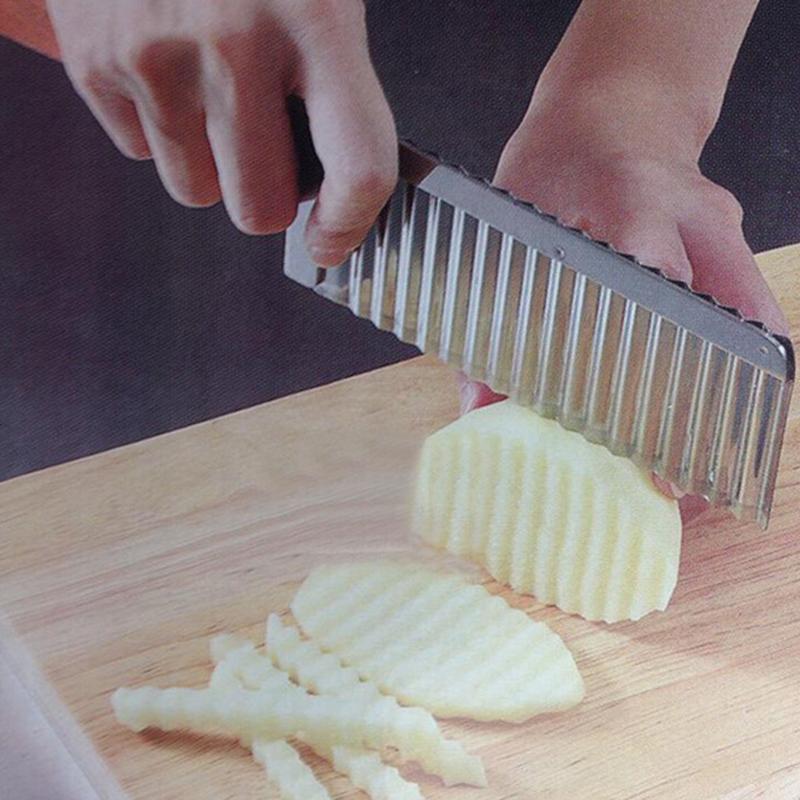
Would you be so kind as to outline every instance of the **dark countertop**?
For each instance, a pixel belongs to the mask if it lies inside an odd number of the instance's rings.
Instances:
[[[175,205],[160,187],[151,164],[130,162],[119,156],[70,87],[60,65],[0,39],[0,479],[130,442],[409,357],[416,351],[284,279],[280,270],[282,237],[248,238],[229,225],[221,209],[188,210]],[[369,7],[373,54],[402,135],[488,176],[504,142],[523,112],[535,81],[578,3],[535,0],[454,0],[425,3],[414,0],[373,0]],[[746,210],[745,230],[752,248],[761,250],[800,240],[800,63],[796,49],[800,36],[800,7],[763,0],[739,57],[721,120],[703,156],[705,173],[737,194]]]

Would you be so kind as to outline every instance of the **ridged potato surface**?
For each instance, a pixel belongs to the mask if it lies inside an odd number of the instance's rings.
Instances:
[[[343,662],[402,702],[420,706],[442,717],[467,717],[479,720],[521,721],[538,713],[567,709],[581,700],[585,688],[574,661],[561,639],[543,623],[536,623],[519,610],[511,609],[502,598],[490,595],[483,586],[468,583],[459,575],[437,572],[418,565],[385,561],[327,565],[315,569],[301,586],[290,607],[301,628],[324,649],[336,654]]]
[[[348,777],[355,787],[362,789],[372,800],[424,800],[418,785],[403,778],[396,768],[384,763],[377,752],[349,746],[340,743],[332,745],[311,740],[301,732],[300,735],[318,755],[328,761],[337,772]],[[326,789],[319,783],[308,765],[303,762],[295,748],[284,740],[269,742],[257,739],[252,746],[254,757],[263,764],[268,776],[277,787],[283,800],[324,800],[330,796]],[[347,670],[335,663],[333,657],[315,651],[312,644],[308,642],[312,658],[308,658],[309,649],[298,645],[300,635],[294,636],[296,630],[282,624],[276,615],[270,615],[267,629],[272,632],[272,640],[280,643],[277,649],[288,654],[288,660],[295,663],[311,664],[313,673],[334,675],[338,672],[347,675]],[[254,690],[269,688],[272,683],[269,670],[275,669],[270,659],[252,650],[250,658],[244,659],[240,655],[248,651],[248,647],[240,645],[237,649],[228,648],[221,656],[223,660],[217,664],[217,669],[226,660],[233,662],[232,679]],[[221,653],[221,646],[212,642],[212,652]],[[368,687],[355,676],[355,684]],[[376,699],[379,695],[376,688],[371,696]],[[351,697],[353,687],[351,683],[349,688]],[[249,679],[243,672],[249,671]]]
[[[378,696],[379,692],[374,684],[362,681],[357,671],[351,668],[343,666],[337,657],[323,651],[311,640],[303,639],[298,629],[294,626],[283,622],[277,614],[270,614],[267,620],[265,641],[267,655],[275,666],[286,673],[300,686],[310,692],[322,695],[338,695],[360,693],[367,697]]]
[[[352,748],[347,746],[339,745],[333,747],[331,760],[335,770],[348,777],[354,786],[364,791],[371,800],[425,800],[418,785],[403,778],[396,768],[384,763],[378,754],[373,751]]]
[[[590,620],[635,620],[654,610],[665,610],[676,585],[681,544],[681,524],[677,503],[660,494],[649,476],[630,461],[508,400],[473,411],[427,438],[420,458],[414,506],[415,530],[429,543],[481,563],[494,578],[518,591]]]
[[[311,768],[303,762],[296,750],[284,740],[271,741],[257,738],[252,749],[255,760],[262,764],[270,780],[275,784],[282,800],[331,800],[331,795],[316,778]]]
[[[378,753],[345,745],[316,742],[299,732],[299,736],[319,755],[333,765],[336,771],[348,777],[355,786],[362,789],[372,800],[424,800],[418,785],[405,780],[394,767],[383,763]],[[275,673],[279,673],[289,682],[288,674],[277,669],[269,658],[257,652],[252,641],[222,633],[211,641],[212,658],[217,662],[214,673],[218,677],[215,684],[213,677],[209,688],[225,689],[246,688],[255,691],[276,688]],[[292,745],[285,740],[272,741],[256,738],[251,745],[254,758],[263,765],[268,777],[275,785],[283,800],[327,800],[330,795]],[[307,659],[305,647],[294,646],[299,639],[295,629],[283,625],[277,616],[271,615],[273,639],[289,644],[290,660],[316,663],[315,673],[335,674],[337,665],[329,663],[332,658],[319,652],[320,658]],[[379,692],[375,689],[368,697],[362,692],[364,699],[380,698]],[[367,687],[355,675],[355,682],[360,686]],[[345,668],[339,667],[339,671],[346,673]],[[314,655],[314,646],[308,643]]]
[[[318,694],[345,697],[352,703],[372,702],[383,697],[374,683],[361,681],[356,670],[343,666],[333,654],[323,652],[315,642],[303,639],[296,627],[284,624],[277,615],[271,614],[267,622],[266,649],[268,656],[276,666],[287,673],[305,690]],[[486,786],[486,775],[480,758],[469,754],[459,742],[445,738],[433,716],[423,709],[400,706],[393,698],[386,698],[394,704],[394,717],[400,727],[405,720],[409,728],[425,732],[424,746],[407,752],[408,757],[418,761],[426,771],[440,777],[448,785],[463,783],[480,787]]]
[[[313,696],[296,686],[277,691],[268,689],[254,691],[241,688],[195,689],[177,687],[162,689],[151,687],[117,689],[110,698],[117,722],[137,732],[155,727],[164,731],[187,730],[202,734],[232,734],[249,747],[255,739],[277,740],[300,734],[315,745],[327,747],[342,743],[358,748],[377,749],[393,746],[404,760],[416,760],[419,753],[423,757],[431,742],[438,740],[438,732],[430,730],[428,715],[420,709],[405,708],[402,715],[397,712],[397,703],[391,698],[382,696],[363,702],[354,702],[350,696]]]

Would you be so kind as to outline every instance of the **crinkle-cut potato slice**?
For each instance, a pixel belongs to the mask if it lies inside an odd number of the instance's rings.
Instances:
[[[333,766],[336,771],[348,777],[353,785],[362,790],[373,800],[425,800],[418,785],[403,778],[396,768],[382,762],[377,753],[336,744],[332,749],[331,757]]]
[[[216,665],[225,659],[228,655],[234,651],[246,648],[255,649],[254,643],[246,637],[240,635],[227,632],[223,632],[213,636],[209,642],[209,653],[213,664]]]
[[[202,689],[145,687],[137,689],[120,688],[112,696],[112,705],[118,722],[136,732],[152,727],[167,731],[184,729],[200,733],[222,733],[236,736],[248,747],[256,739],[276,740],[299,735],[316,747],[328,748],[343,743],[354,747],[380,750],[386,747],[396,748],[402,760],[425,760],[432,743],[436,744],[440,735],[435,726],[431,729],[430,716],[421,709],[404,708],[399,715],[396,700],[382,696],[370,701],[355,701],[349,696],[314,696],[295,686],[288,690]]]
[[[224,649],[221,646],[221,638],[230,636],[227,633],[213,639],[211,644],[212,656],[216,663],[209,682],[209,688],[219,690],[240,688],[296,691],[298,687],[290,681],[290,676],[284,671],[275,667],[266,657],[257,652],[255,645],[252,641],[237,638],[236,646]]]
[[[277,669],[266,659],[256,652],[255,644],[246,638],[233,634],[224,633],[213,637],[210,643],[210,653],[215,666],[209,684],[210,689],[225,690],[248,688],[256,688],[278,690],[293,686],[287,674]],[[286,740],[255,738],[250,745],[255,760],[263,765],[268,778],[277,788],[283,800],[330,800],[330,795],[325,787],[319,783],[310,767],[303,762],[299,754]],[[242,678],[244,672],[251,672],[251,680],[258,686],[246,686]],[[243,736],[243,743],[247,746],[251,737]]]
[[[418,785],[405,780],[394,767],[384,764],[376,752],[348,746],[342,743],[333,745],[316,742],[310,737],[301,733],[298,738],[304,739],[315,752],[330,763],[336,771],[348,777],[355,786],[362,789],[374,800],[423,800]],[[286,800],[305,800],[306,796],[316,799],[329,796],[293,747],[284,740],[272,741],[257,738],[252,745],[253,756],[261,763]],[[251,641],[224,634],[212,641],[212,656],[222,658],[217,665],[215,673],[229,661],[230,669],[224,672],[225,680],[221,686],[228,688],[237,686],[257,690],[276,686],[272,672],[279,672],[268,658],[257,653]],[[359,686],[372,692],[354,692],[351,684],[348,696],[360,699],[373,699],[381,697],[374,685],[362,682],[353,671],[352,677]],[[271,628],[275,639],[281,639],[281,632],[287,632],[282,641],[290,641],[296,629],[283,625],[275,614]],[[317,650],[323,658],[324,671],[331,675],[336,671],[330,666],[337,666],[340,673],[347,674],[347,670],[339,665]],[[420,757],[427,760],[427,754],[421,751]],[[279,673],[288,679],[288,674]]]
[[[294,691],[276,693],[268,690],[257,692],[232,687],[226,683],[223,688],[195,689],[176,687],[163,689],[151,687],[117,689],[112,695],[111,702],[117,721],[137,733],[151,727],[167,731],[186,729],[198,733],[228,733],[252,742],[255,738],[278,739],[293,735],[307,723],[306,717],[313,711],[305,708],[298,710],[298,705],[305,702],[305,694],[297,686]]]
[[[529,410],[507,401],[477,409],[428,437],[424,444],[419,464],[415,506],[415,530],[429,543],[480,562],[496,580],[547,603],[590,620],[637,620],[653,610],[665,610],[676,585],[681,543],[681,522],[677,503],[663,496],[654,486],[650,476],[629,461]]]
[[[315,642],[302,639],[298,628],[283,623],[277,615],[271,614],[267,622],[266,651],[276,666],[287,672],[304,689],[321,694],[328,694],[351,698],[353,702],[370,702],[382,696],[374,683],[362,681],[354,669],[343,666],[335,656],[323,652]],[[428,737],[425,748],[407,755],[415,759],[428,773],[439,776],[447,786],[462,783],[480,787],[488,785],[481,758],[469,754],[459,742],[445,738],[433,716],[422,708],[405,708],[396,703],[395,698],[388,698],[395,707],[394,716],[399,725],[406,718],[412,726],[424,717]]]
[[[300,734],[315,751],[332,765],[336,771],[349,778],[355,787],[362,789],[374,800],[422,800],[423,796],[416,784],[406,781],[394,767],[384,764],[376,752],[339,744],[333,746],[317,744]],[[276,667],[267,657],[258,653],[252,641],[231,634],[221,634],[211,641],[212,659],[217,662],[210,686],[223,689],[244,688],[253,690],[285,688],[277,676],[290,685],[289,675]],[[251,744],[254,759],[263,765],[269,779],[275,784],[284,800],[326,800],[330,795],[292,745],[285,741],[256,738]],[[363,683],[354,672],[354,680],[359,686],[372,688],[371,698],[380,696],[374,685]],[[273,615],[282,629],[292,633],[297,630],[282,625],[278,617]],[[334,670],[326,669],[327,674],[332,674]],[[215,683],[214,676],[219,676]]]
[[[379,753],[373,750],[352,747],[344,744],[322,745],[300,736],[321,758],[331,763],[335,771],[348,778],[355,787],[361,789],[373,800],[424,800],[418,785],[403,778],[397,769],[383,762]]]
[[[337,695],[362,692],[376,696],[379,692],[374,684],[362,681],[357,671],[351,668],[343,666],[335,655],[323,652],[315,642],[302,638],[298,629],[292,625],[284,624],[277,614],[269,614],[266,625],[266,651],[275,666],[289,674],[294,681],[307,690],[319,694]]]
[[[343,662],[403,702],[423,707],[440,716],[493,720],[522,721],[538,713],[567,709],[583,699],[584,687],[575,662],[561,639],[544,624],[532,621],[522,611],[511,609],[502,598],[490,595],[483,586],[467,583],[461,576],[437,572],[418,565],[385,561],[325,565],[314,570],[302,585],[290,606],[301,628],[323,648],[336,654]]]
[[[433,716],[424,709],[399,706],[395,698],[382,695],[374,684],[361,681],[355,671],[342,666],[334,656],[324,653],[312,642],[303,640],[295,627],[285,625],[273,614],[268,622],[267,656],[259,654],[252,642],[245,640],[234,649],[229,649],[215,668],[210,687],[219,689],[244,688],[252,690],[299,690],[339,696],[352,707],[367,706],[379,701],[386,709],[386,713],[397,731],[405,732],[396,739],[403,759],[417,761],[428,773],[438,776],[448,785],[463,783],[481,787],[486,786],[486,778],[481,759],[467,753],[459,742],[445,738]],[[290,675],[298,681],[299,687],[289,680]],[[328,687],[328,692],[319,691],[321,686]],[[304,737],[312,744],[314,737]],[[245,734],[243,739],[246,744],[249,740]]]
[[[323,746],[307,740],[307,744],[321,757],[330,763],[335,771],[348,778],[355,787],[361,789],[373,800],[425,800],[417,783],[405,780],[397,769],[383,762],[378,752],[339,744],[331,746]]]
[[[316,778],[311,768],[303,762],[295,749],[284,740],[271,741],[263,739],[256,739],[252,748],[254,759],[263,765],[268,778],[278,789],[282,800],[330,800],[331,796],[327,790]]]

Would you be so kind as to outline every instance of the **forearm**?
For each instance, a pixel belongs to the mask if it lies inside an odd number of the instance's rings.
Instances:
[[[0,35],[11,39],[54,58],[59,58],[59,50],[53,30],[47,12],[45,0],[0,0]]]
[[[735,58],[759,0],[608,0],[584,0],[536,87],[529,114],[566,103],[573,114],[577,104],[607,104],[610,126],[618,120],[620,136],[631,136],[631,124],[646,136],[652,134],[661,138],[674,135],[682,138],[674,144],[693,150],[696,158],[716,122]],[[596,121],[599,109],[592,108],[591,117]]]

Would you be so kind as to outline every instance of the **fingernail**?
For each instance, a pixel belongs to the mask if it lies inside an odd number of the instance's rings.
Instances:
[[[680,499],[688,494],[675,484],[671,482],[668,483],[671,492],[676,499]]]
[[[476,383],[467,381],[459,387],[460,405],[460,412],[462,416],[475,408],[479,392]]]
[[[349,251],[345,251],[315,246],[310,247],[310,254],[313,261],[319,265],[325,267],[334,267],[343,264],[347,259],[349,255]]]
[[[655,474],[652,474],[652,479],[654,484],[662,493],[675,499],[679,499],[685,496],[687,494],[673,483],[662,478]]]

